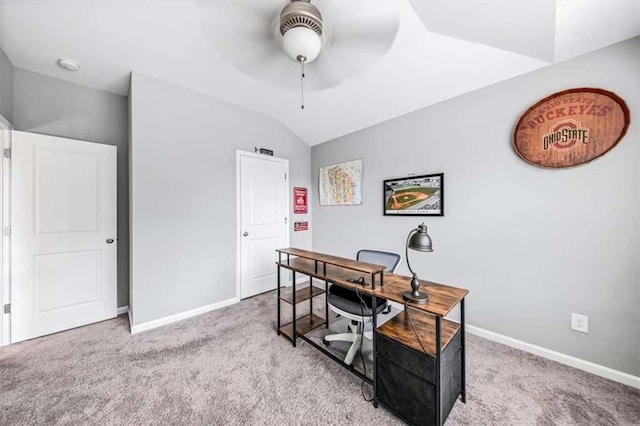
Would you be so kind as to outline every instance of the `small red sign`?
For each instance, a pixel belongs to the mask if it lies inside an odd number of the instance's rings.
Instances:
[[[293,198],[294,206],[293,210],[294,214],[305,214],[308,212],[307,205],[307,188],[298,187],[294,187],[293,190],[294,196]]]
[[[308,230],[308,223],[307,221],[303,221],[301,222],[294,222],[294,231],[304,231]]]

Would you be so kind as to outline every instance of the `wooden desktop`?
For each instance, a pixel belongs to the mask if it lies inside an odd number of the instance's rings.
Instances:
[[[329,356],[373,386],[374,394],[373,403],[376,408],[380,403],[410,424],[443,424],[458,397],[466,403],[465,375],[464,300],[468,290],[421,280],[420,290],[428,295],[428,303],[420,305],[409,302],[407,309],[378,327],[376,315],[372,316],[372,324],[375,331],[373,342],[373,379],[368,378],[304,335],[322,325],[329,326],[329,311],[325,297],[325,319],[313,313],[313,298],[327,292],[329,284],[356,289],[362,294],[375,298],[381,298],[398,303],[405,304],[402,293],[410,289],[411,278],[386,272],[382,266],[295,248],[278,249],[278,287],[277,332],[284,335],[291,340],[294,348],[299,337]],[[313,286],[312,280],[302,288],[296,289],[296,272],[325,282],[325,289]],[[281,325],[281,300],[291,305],[294,321]],[[283,290],[281,286],[281,267],[293,272],[292,288]],[[296,305],[305,301],[310,304],[309,314],[300,318],[296,317]],[[460,304],[460,322],[443,318]],[[364,277],[366,286],[349,281]]]

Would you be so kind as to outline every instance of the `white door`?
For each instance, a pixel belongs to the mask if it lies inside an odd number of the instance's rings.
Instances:
[[[116,290],[116,147],[15,131],[12,135],[12,165],[11,169],[12,199],[11,207],[12,229],[12,261],[11,265],[12,297],[11,339],[12,343],[115,317],[117,309]]]
[[[240,183],[240,277],[241,299],[275,289],[277,284],[277,272],[275,262],[277,258],[276,248],[288,247],[288,161],[272,157],[258,156],[248,153],[239,153]]]

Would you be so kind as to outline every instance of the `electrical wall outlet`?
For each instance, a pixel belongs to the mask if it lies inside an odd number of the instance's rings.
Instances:
[[[571,313],[571,329],[579,332],[588,333],[588,316],[575,313]]]

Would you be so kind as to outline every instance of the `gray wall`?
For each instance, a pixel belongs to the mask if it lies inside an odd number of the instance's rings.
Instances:
[[[118,306],[125,306],[129,304],[128,278],[129,274],[129,260],[128,185],[128,106],[126,97],[90,88],[18,68],[14,69],[14,127],[18,130],[118,146],[117,190],[118,194],[117,206],[118,214]]]
[[[134,72],[130,91],[132,136],[131,141],[131,230],[133,326],[233,298],[236,294],[236,186],[235,179],[236,149],[253,151],[255,146],[270,147],[277,157],[290,159],[290,185],[310,187],[310,147],[275,120],[213,98]],[[291,245],[306,248],[311,246],[311,232],[291,232]]]
[[[479,90],[312,148],[313,189],[317,191],[318,167],[356,158],[364,158],[363,206],[319,207],[315,191],[313,249],[351,257],[362,246],[403,252],[407,233],[424,220],[434,243],[434,253],[410,253],[412,265],[423,279],[469,288],[468,324],[632,374],[640,374],[640,308],[639,237],[640,158],[638,116],[640,109],[640,37],[600,51]],[[511,148],[512,131],[520,115],[536,101],[554,92],[575,87],[599,87],[618,93],[628,104],[632,117],[627,136],[608,154],[584,166],[552,171],[528,165]],[[382,181],[390,177],[445,172],[445,217],[384,217],[382,213]],[[570,330],[570,312],[589,315],[589,335]],[[409,273],[404,262],[399,273]]]
[[[14,67],[5,52],[0,48],[0,115],[10,122],[13,122],[13,81]]]

